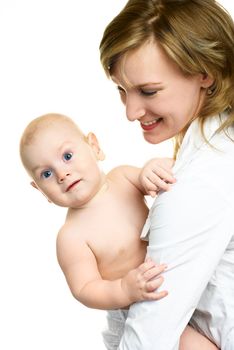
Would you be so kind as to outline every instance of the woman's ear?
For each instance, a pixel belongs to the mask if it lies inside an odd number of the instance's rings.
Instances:
[[[31,181],[30,184],[32,187],[40,191],[50,204],[51,203],[53,202],[48,198],[46,196],[38,187],[34,181]]]
[[[202,87],[208,89],[206,88],[210,88],[213,84],[214,82],[214,78],[208,75],[207,73],[203,73],[202,75],[201,73],[201,85]]]
[[[95,154],[97,159],[101,161],[105,159],[105,156],[99,145],[98,139],[94,133],[90,132],[87,136],[86,138],[89,145],[91,147]]]

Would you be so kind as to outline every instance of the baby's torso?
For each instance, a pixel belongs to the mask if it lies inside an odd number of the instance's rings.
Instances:
[[[145,203],[142,198],[138,197],[132,193],[119,193],[119,198],[115,198],[111,204],[105,210],[100,210],[100,218],[102,221],[102,225],[97,223],[101,230],[97,229],[95,237],[92,236],[90,245],[92,244],[95,250],[95,254],[102,277],[108,279],[115,279],[123,276],[126,272],[140,264],[144,259],[146,252],[146,242],[140,241],[140,234],[146,219],[148,211]]]
[[[140,234],[148,214],[148,209],[143,196],[133,185],[129,187],[122,184],[112,188],[104,195],[99,199],[98,204],[81,213],[73,214],[74,229],[78,227],[77,233],[81,235],[93,252],[96,258],[98,267],[101,274],[102,278],[112,280],[123,276],[131,269],[136,267],[144,261],[146,250],[146,242],[140,240]]]

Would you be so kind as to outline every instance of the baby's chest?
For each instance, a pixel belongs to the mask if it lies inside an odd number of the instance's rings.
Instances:
[[[122,231],[120,226],[118,229],[114,228],[110,229],[109,232],[100,232],[100,240],[97,236],[93,242],[94,252],[99,270],[103,278],[109,279],[122,277],[129,269],[134,268],[140,264],[143,260],[145,255],[145,242],[141,241],[139,235],[139,231],[132,227],[122,226]]]
[[[140,226],[130,220],[130,221],[123,217],[117,215],[114,219],[107,214],[105,218],[103,218],[101,223],[96,221],[97,226],[90,231],[88,238],[92,246],[96,256],[106,256],[111,255],[118,256],[124,253],[127,248],[139,240],[140,234]]]

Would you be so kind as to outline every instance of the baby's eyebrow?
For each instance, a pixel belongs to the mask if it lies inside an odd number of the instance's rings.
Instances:
[[[49,168],[49,167],[42,165],[37,165],[39,166],[35,166],[31,171],[32,174],[37,174],[39,170],[41,171]]]
[[[43,168],[42,166],[38,165],[36,166],[32,169],[32,172],[36,172],[38,169]]]

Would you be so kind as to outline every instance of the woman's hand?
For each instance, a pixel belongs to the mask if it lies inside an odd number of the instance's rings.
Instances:
[[[157,265],[148,257],[145,262],[135,269],[129,271],[127,275],[122,278],[121,285],[124,292],[129,301],[129,305],[133,303],[138,301],[149,300],[158,300],[167,296],[168,292],[164,291],[157,292],[156,289],[162,285],[164,279],[160,274],[165,270],[167,266],[165,264]]]
[[[155,197],[160,190],[168,191],[170,189],[170,185],[176,182],[172,172],[172,168],[174,164],[174,160],[170,158],[154,158],[147,162],[140,173],[139,178],[141,184],[145,190],[148,195]]]

